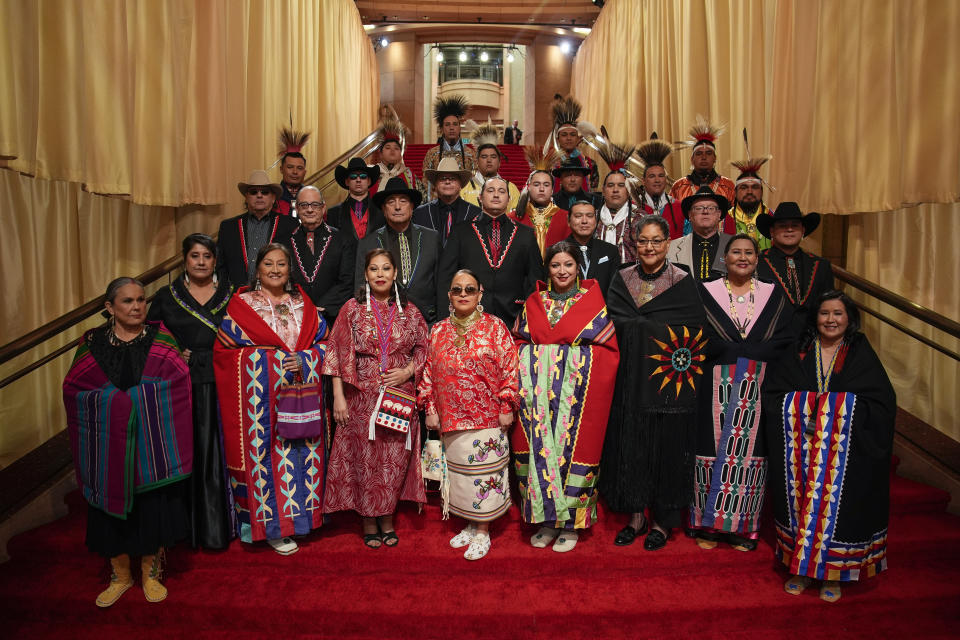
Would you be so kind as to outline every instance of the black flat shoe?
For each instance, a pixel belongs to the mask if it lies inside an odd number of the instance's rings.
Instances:
[[[614,544],[618,546],[627,546],[633,543],[637,537],[646,534],[648,527],[646,520],[641,528],[637,529],[629,525],[628,525],[619,531],[615,539]]]
[[[731,533],[726,536],[726,541],[736,550],[747,552],[755,550],[758,545],[758,541],[754,539],[744,538]]]
[[[658,529],[652,529],[645,539],[644,544],[644,549],[650,551],[658,550],[662,548],[666,545],[668,538],[669,537]]]
[[[388,532],[382,532],[381,538],[383,543],[386,547],[396,547],[399,541],[399,538],[396,531],[390,531]]]
[[[371,549],[377,549],[381,547],[383,543],[380,533],[373,533],[371,534],[363,534],[363,541],[364,545]]]

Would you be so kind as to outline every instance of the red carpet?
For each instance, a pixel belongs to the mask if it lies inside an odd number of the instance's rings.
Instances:
[[[11,562],[0,566],[0,607],[4,638],[261,638],[284,637],[391,638],[497,638],[796,637],[956,637],[960,613],[960,518],[944,513],[945,493],[894,476],[888,572],[845,588],[839,604],[821,603],[814,588],[798,597],[783,593],[784,572],[774,564],[768,518],[759,549],[749,554],[726,548],[703,552],[679,532],[663,551],[645,552],[640,541],[623,549],[611,544],[622,521],[616,514],[607,515],[568,555],[529,547],[530,529],[517,521],[516,509],[494,527],[493,548],[487,557],[471,564],[446,544],[461,522],[441,522],[439,508],[433,503],[420,515],[407,508],[398,518],[399,548],[370,551],[361,546],[358,520],[339,513],[329,525],[302,540],[300,553],[282,558],[263,544],[247,545],[236,542],[224,553],[194,553],[182,547],[172,551],[166,580],[171,596],[161,604],[147,604],[138,586],[128,591],[111,610],[99,610],[93,600],[109,579],[106,563],[84,550],[84,506],[78,492],[71,495],[69,516],[10,541]]]
[[[525,185],[529,172],[529,166],[525,159],[522,145],[500,145],[499,148],[504,157],[501,163],[500,174],[506,179],[514,183],[521,191]],[[414,173],[417,177],[422,179],[422,168],[423,160],[428,150],[436,144],[407,144],[404,156],[404,162]]]

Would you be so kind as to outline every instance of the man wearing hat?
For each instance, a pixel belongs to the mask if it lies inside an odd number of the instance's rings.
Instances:
[[[479,217],[481,212],[479,207],[465,201],[461,196],[461,191],[471,177],[471,173],[461,168],[455,159],[447,157],[442,159],[436,169],[429,169],[424,172],[424,177],[430,184],[437,197],[415,208],[413,216],[413,223],[422,227],[436,231],[439,235],[441,244],[445,246],[453,227],[458,224],[471,221]]]
[[[834,279],[830,263],[825,258],[806,253],[800,247],[801,240],[815,230],[820,222],[820,215],[812,212],[804,216],[796,202],[782,202],[773,214],[760,214],[757,219],[757,227],[762,236],[771,240],[771,247],[761,252],[757,267],[757,276],[780,287],[795,310],[792,327],[796,336],[802,335],[810,315],[816,313],[821,295],[825,292],[834,288]]]
[[[238,189],[245,199],[246,213],[221,221],[218,237],[218,244],[221,254],[220,269],[224,277],[228,278],[235,288],[248,284],[255,270],[256,256],[261,247],[274,241],[283,241],[298,227],[298,220],[290,216],[280,215],[273,211],[277,199],[281,193],[281,186],[271,182],[265,170],[254,170],[247,182],[238,182]]]
[[[364,282],[365,257],[370,250],[381,248],[391,251],[398,269],[396,283],[406,288],[407,295],[429,324],[437,320],[437,294],[436,273],[441,248],[438,234],[433,230],[411,223],[414,208],[420,204],[422,196],[418,190],[410,188],[401,177],[392,177],[384,187],[372,197],[375,205],[384,212],[386,224],[371,234],[360,240],[357,251],[354,282],[355,288],[361,287]]]
[[[582,108],[580,104],[570,96],[563,98],[557,96],[551,108],[554,125],[548,144],[553,140],[560,154],[555,167],[569,166],[576,162],[583,170],[581,190],[595,192],[599,187],[599,172],[595,161],[580,152],[579,146],[583,139],[581,129],[586,127],[588,123],[580,123],[579,118]],[[554,188],[555,192],[561,191],[559,181],[555,181]],[[569,207],[562,207],[567,211]]]
[[[337,166],[335,170],[335,181],[343,188],[348,190],[347,197],[339,204],[329,209],[327,223],[343,232],[351,235],[356,241],[371,234],[384,224],[383,212],[371,201],[369,195],[370,186],[379,180],[380,171],[378,166],[368,166],[362,158],[356,157],[351,159],[346,167]]]
[[[475,130],[472,139],[477,158],[477,169],[475,173],[461,191],[461,197],[469,203],[479,206],[479,194],[483,184],[487,179],[498,175],[502,157],[496,143],[498,135],[495,126],[489,123],[480,126]],[[520,193],[516,185],[507,180],[508,190],[510,198],[508,210],[515,210]]]
[[[572,203],[581,200],[591,201],[599,209],[602,204],[602,197],[598,194],[584,191],[584,178],[589,175],[590,169],[574,158],[567,158],[551,171],[555,179],[555,187],[559,183],[559,190],[555,189],[553,195],[553,201],[561,209],[568,212]]]
[[[769,160],[768,156],[764,157],[730,162],[740,173],[735,183],[735,203],[730,212],[730,216],[734,221],[737,233],[748,233],[756,239],[761,250],[768,249],[771,245],[770,240],[758,232],[757,221],[761,215],[769,215],[770,211],[763,202],[763,182],[758,173],[760,167]]]
[[[443,252],[438,272],[438,300],[446,300],[448,289],[456,271],[466,268],[474,271],[483,289],[481,303],[487,312],[500,318],[508,327],[512,326],[526,299],[533,292],[537,281],[544,278],[543,262],[533,230],[525,225],[516,223],[507,216],[508,192],[506,181],[497,176],[486,181],[480,199],[483,213],[478,220],[454,226]],[[445,304],[438,309],[441,319],[450,314]]]
[[[684,143],[692,149],[691,158],[692,171],[689,175],[676,181],[670,191],[670,196],[676,200],[681,202],[687,197],[696,193],[700,188],[705,186],[715,193],[722,196],[729,202],[734,199],[735,184],[730,179],[715,172],[716,154],[716,141],[723,132],[725,127],[711,125],[704,117],[698,115],[696,124],[689,131],[690,138]],[[731,235],[736,233],[733,218],[725,218],[723,231]],[[690,233],[689,229],[685,227],[684,233]]]
[[[297,215],[296,202],[299,189],[303,187],[303,181],[306,175],[306,159],[302,152],[303,147],[310,137],[310,132],[297,131],[284,127],[279,134],[279,145],[278,150],[281,178],[281,193],[275,204],[275,210],[284,215]]]
[[[438,144],[427,151],[423,163],[423,174],[426,175],[427,170],[436,170],[442,160],[449,157],[455,160],[460,168],[465,170],[472,176],[476,167],[476,158],[474,152],[464,144],[461,138],[462,120],[471,106],[464,96],[457,94],[436,98],[433,109],[434,118],[441,132]],[[433,191],[428,189],[428,197],[435,197]]]
[[[714,193],[709,187],[703,186],[694,194],[685,198],[681,203],[683,214],[690,221],[692,231],[669,246],[668,260],[684,267],[699,281],[705,281],[724,275],[727,271],[723,255],[732,235],[718,231],[722,218],[726,215],[729,208],[729,202],[724,196]]]
[[[326,208],[322,193],[315,186],[310,185],[299,188],[295,205],[298,216],[299,225],[289,238],[277,238],[290,247],[292,255],[290,269],[291,279],[302,287],[313,302],[322,312],[329,325],[333,324],[342,306],[353,295],[353,269],[356,251],[356,241],[348,234],[331,227],[325,222]]]
[[[641,175],[642,194],[637,198],[642,200],[644,213],[662,216],[668,223],[670,230],[670,238],[674,240],[682,238],[686,221],[682,212],[681,203],[670,196],[666,191],[671,181],[665,166],[665,160],[672,152],[672,146],[657,137],[657,132],[652,132],[650,139],[637,146],[636,153],[643,163],[644,169]]]
[[[409,188],[417,189],[425,196],[426,190],[422,183],[404,163],[403,156],[405,141],[406,128],[397,118],[388,118],[381,121],[377,131],[377,140],[380,159],[377,165],[380,171],[379,180],[372,185],[370,192],[374,194],[384,187],[389,180],[394,177],[401,177]]]
[[[600,239],[616,247],[622,262],[632,261],[636,259],[636,247],[632,237],[632,225],[637,216],[637,211],[630,199],[625,172],[621,171],[610,171],[604,178],[602,194],[603,202],[597,214],[598,222],[595,235]]]

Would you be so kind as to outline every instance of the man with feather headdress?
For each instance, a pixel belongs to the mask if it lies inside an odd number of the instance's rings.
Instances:
[[[515,206],[508,214],[511,219],[533,229],[542,258],[548,246],[565,237],[565,226],[559,225],[555,231],[551,231],[554,218],[563,223],[563,210],[553,202],[553,177],[551,170],[557,158],[556,152],[552,150],[543,151],[539,146],[529,145],[524,147],[524,153],[531,170],[525,186]],[[555,216],[559,211],[561,216]]]
[[[637,202],[642,203],[645,213],[663,217],[668,222],[671,239],[678,239],[687,233],[684,229],[686,221],[681,208],[681,203],[670,196],[666,191],[671,182],[665,166],[666,158],[672,153],[672,145],[658,138],[656,131],[652,133],[650,139],[640,144],[636,150],[636,154],[641,160],[644,166],[641,178],[641,189],[634,195]]]
[[[597,192],[599,185],[599,172],[595,161],[580,152],[579,146],[583,139],[581,130],[588,123],[581,123],[579,119],[582,108],[580,104],[569,95],[565,98],[555,100],[551,108],[554,127],[546,143],[547,147],[554,146],[557,150],[559,155],[554,168],[564,165],[578,164],[586,170],[583,180],[583,192]],[[554,192],[560,191],[559,178],[554,185]]]
[[[636,249],[632,232],[632,226],[641,210],[631,201],[631,185],[635,185],[639,182],[635,174],[628,169],[628,164],[636,146],[611,141],[605,127],[601,126],[602,135],[600,139],[599,153],[608,166],[608,172],[604,178],[602,190],[602,201],[597,209],[597,227],[595,233],[596,237],[616,247],[622,262],[633,261],[636,257]]]
[[[470,108],[470,104],[465,97],[459,94],[454,94],[449,96],[439,97],[435,100],[433,108],[434,118],[441,131],[441,136],[438,140],[438,144],[427,152],[424,159],[422,168],[424,173],[428,170],[435,170],[443,158],[454,157],[461,169],[468,171],[472,174],[476,171],[476,157],[473,151],[463,143],[461,136],[462,119]],[[428,186],[428,197],[432,198],[436,195],[432,188]]]
[[[732,161],[731,165],[738,169],[740,173],[735,183],[735,200],[729,216],[734,220],[737,233],[748,233],[756,239],[761,250],[768,249],[771,245],[770,239],[761,234],[757,227],[757,219],[762,215],[770,214],[770,210],[763,202],[763,180],[759,175],[759,170],[772,156],[762,156],[760,157],[749,157],[744,160]],[[747,134],[744,128],[744,142],[747,143]],[[746,154],[750,156],[748,145]]]
[[[680,202],[699,191],[704,185],[714,193],[723,196],[729,202],[733,201],[735,188],[733,181],[715,172],[716,154],[716,141],[725,130],[725,126],[715,126],[701,115],[697,115],[696,123],[689,131],[690,138],[682,143],[691,147],[691,160],[692,170],[690,174],[676,181],[670,191],[670,196]],[[735,234],[735,225],[731,216],[724,216],[721,230],[728,234]],[[690,232],[689,228],[685,228],[685,234]]]
[[[463,188],[460,195],[467,202],[479,206],[479,194],[486,179],[499,175],[499,167],[503,158],[497,145],[498,133],[496,127],[489,121],[485,124],[479,125],[474,130],[471,138],[476,156],[476,171],[469,181]],[[519,189],[511,182],[507,181],[509,195],[508,210],[515,210],[520,193]]]
[[[281,177],[281,194],[275,204],[274,211],[283,215],[296,215],[296,199],[306,174],[306,166],[305,157],[301,151],[309,138],[311,132],[301,132],[283,127],[280,132],[278,149]]]
[[[422,197],[426,197],[427,190],[423,184],[404,163],[403,156],[408,130],[394,114],[390,117],[382,119],[377,129],[377,147],[380,157],[378,165],[380,169],[379,180],[370,188],[370,195],[376,194],[383,188],[391,178],[398,177],[402,179],[408,188],[419,191]]]

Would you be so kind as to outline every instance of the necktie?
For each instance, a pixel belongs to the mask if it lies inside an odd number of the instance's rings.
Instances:
[[[701,240],[700,243],[701,250],[700,265],[700,279],[704,280],[709,277],[710,267],[709,248],[710,244],[709,240]]]
[[[315,253],[314,238],[314,232],[311,231],[306,233],[306,242],[311,253]]]
[[[588,272],[590,265],[590,261],[588,255],[588,247],[585,245],[581,245],[580,249],[582,253],[584,264],[581,268],[582,276],[586,280]]]
[[[354,214],[358,220],[362,220],[363,216],[362,202],[356,201],[354,207]]]
[[[398,240],[400,249],[401,263],[401,282],[406,286],[410,277],[411,265],[411,257],[409,245],[407,238],[402,232],[398,236]]]
[[[452,228],[453,220],[453,210],[451,206],[447,211],[446,230],[444,238],[449,237],[450,232]]]
[[[500,225],[500,220],[493,220],[491,224],[490,245],[493,263],[498,263],[501,248]]]
[[[796,304],[800,304],[800,287],[796,263],[793,257],[786,257],[787,269],[787,276],[788,284],[793,290],[792,301]]]
[[[353,222],[355,229],[358,238],[363,238],[366,234],[367,222],[364,218],[365,214],[363,210],[363,206],[362,202],[356,201],[355,203],[353,212],[355,216]]]

